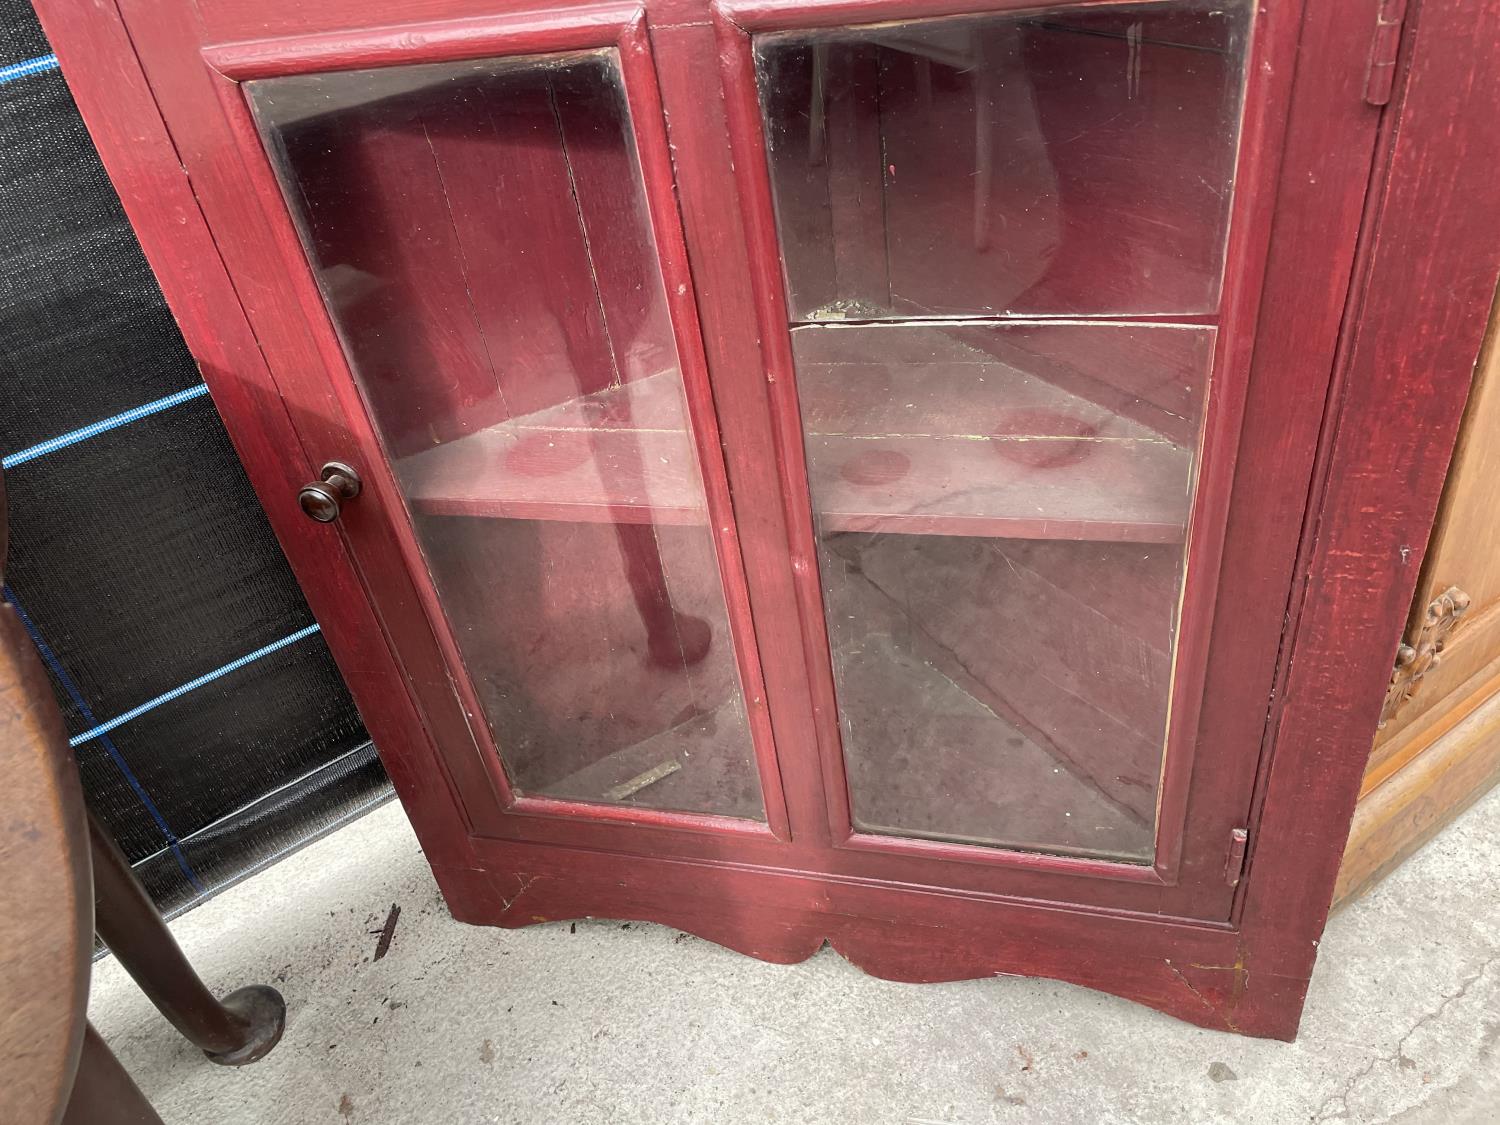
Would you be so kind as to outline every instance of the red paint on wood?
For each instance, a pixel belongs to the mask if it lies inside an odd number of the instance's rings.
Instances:
[[[1033,7],[1031,0],[756,0],[714,26],[703,0],[650,0],[650,43],[635,8],[571,2],[494,16],[483,0],[335,0],[316,6],[234,0],[204,8],[130,0],[86,8],[40,0],[41,15],[142,241],[459,918],[505,926],[588,913],[665,921],[767,960],[798,961],[827,941],[870,972],[911,981],[1027,971],[1106,989],[1211,1027],[1288,1038],[1294,1031],[1385,667],[1380,636],[1396,637],[1452,433],[1495,268],[1495,137],[1468,108],[1499,75],[1493,12],[1478,0],[1423,0],[1407,92],[1389,117],[1385,190],[1367,233],[1364,289],[1323,448],[1321,510],[1296,557],[1379,113],[1363,101],[1365,46],[1377,3],[1273,5],[1258,14],[1224,300],[1217,314],[1214,391],[1204,408],[1145,333],[1123,348],[1117,371],[1081,334],[1064,344],[1013,334],[1001,350],[958,339],[1180,449],[1206,434],[1179,644],[1179,664],[1154,866],[854,831],[835,711],[801,425],[824,407],[795,376],[745,27],[810,26]],[[533,493],[537,535],[603,536],[638,575],[611,588],[572,581],[580,609],[668,621],[651,572],[674,536],[710,526],[769,822],[510,793],[397,490],[233,81],[256,76],[604,47],[618,42],[687,404],[706,502],[658,505],[614,494]],[[1093,703],[1141,732],[1163,719],[1143,685],[1163,675],[1160,617],[1151,598],[1104,600],[1091,568],[1047,554],[1105,549],[1060,538],[1004,547],[1015,564],[1085,605],[1114,611],[1102,636],[1141,644],[1143,679],[1104,680]],[[582,316],[565,348],[606,346],[620,388],[635,382],[627,337],[660,313],[629,295],[629,269],[603,237],[595,257],[604,285],[598,331]],[[326,458],[358,462],[369,486],[337,530],[310,524],[295,508],[295,489]],[[831,194],[864,199],[870,121],[830,120]],[[1256,765],[1289,594],[1304,585],[1291,667],[1259,790]],[[1018,663],[969,672],[1024,733],[1033,713]],[[1036,623],[1050,676],[1092,675],[1088,637]],[[597,116],[562,111],[554,114],[577,179]],[[1251,859],[1238,892],[1223,885],[1228,830],[1249,823]],[[456,402],[486,386],[487,370],[467,343],[453,351]],[[818,282],[837,298],[844,277],[880,275],[855,241]],[[1072,732],[1050,732],[1078,777],[1108,778]],[[575,212],[590,241],[619,198],[582,192]],[[533,438],[507,409],[452,446],[513,426],[510,447]],[[464,493],[455,473],[422,503],[516,503]],[[661,529],[652,539],[599,526],[638,509]],[[619,478],[651,478],[646,446]],[[510,478],[564,481],[577,468]],[[641,431],[644,405],[616,418]],[[684,642],[678,667],[702,667]],[[428,176],[417,149],[409,182]],[[840,215],[863,232],[864,208]]]
[[[1287,673],[1279,686],[1238,914],[1245,932],[1260,934],[1265,960],[1281,973],[1311,969],[1400,632],[1405,622],[1472,378],[1500,265],[1500,137],[1477,107],[1500,103],[1500,10],[1479,0],[1424,0],[1409,50],[1404,94],[1382,137],[1383,191],[1373,197],[1362,245],[1358,315],[1344,341],[1319,467],[1320,486],[1303,544]]]

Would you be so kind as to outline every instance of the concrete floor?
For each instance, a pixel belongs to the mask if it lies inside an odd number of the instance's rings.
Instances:
[[[249,981],[273,981],[291,1004],[286,1039],[266,1060],[241,1072],[215,1069],[172,1032],[111,960],[97,966],[91,1017],[170,1125],[190,1123],[524,1123],[829,1122],[975,1125],[990,1122],[1478,1123],[1500,1121],[1500,796],[1497,791],[1368,896],[1335,918],[1327,931],[1300,1040],[1292,1045],[1252,1041],[1190,1027],[1128,1002],[1059,983],[1007,979],[912,987],[869,978],[827,950],[798,967],[767,965],[662,927],[595,922],[507,931],[462,926],[448,918],[399,805],[387,806],[180,918],[172,928],[211,985],[222,992]],[[377,934],[393,902],[403,907],[389,954],[373,962]]]

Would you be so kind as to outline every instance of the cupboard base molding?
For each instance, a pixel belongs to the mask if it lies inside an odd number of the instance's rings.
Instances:
[[[1110,993],[1208,1029],[1288,1041],[1295,1037],[1312,961],[1292,972],[1254,965],[1240,935],[1227,927],[1178,923],[1117,912],[1090,912],[952,895],[937,889],[903,889],[831,880],[806,873],[779,873],[635,858],[602,861],[597,854],[528,849],[527,862],[508,873],[472,868],[433,868],[452,916],[462,923],[512,928],[592,918],[661,924],[768,963],[796,965],[828,946],[850,963],[878,979],[915,984],[976,980],[997,976],[1045,977]],[[925,916],[944,921],[910,921]]]

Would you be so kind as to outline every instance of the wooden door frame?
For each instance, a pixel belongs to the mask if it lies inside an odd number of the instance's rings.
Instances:
[[[448,19],[423,18],[395,27],[341,32],[324,11],[284,11],[287,34],[268,39],[220,42],[238,26],[238,8],[202,29],[181,9],[166,4],[156,33],[138,48],[178,105],[163,115],[199,151],[185,160],[207,214],[253,330],[260,333],[272,383],[286,402],[311,463],[336,460],[360,467],[365,491],[337,522],[367,590],[446,768],[472,834],[484,837],[590,847],[617,852],[666,847],[690,856],[718,856],[726,838],[739,839],[760,859],[787,835],[757,655],[685,262],[672,199],[671,166],[641,9],[628,3],[564,4],[545,12],[491,11],[473,0],[451,0]],[[242,82],[318,71],[611,48],[619,61],[698,454],[766,811],[765,821],[521,795],[512,788],[456,638],[430,575],[381,437],[350,368],[241,87]],[[149,5],[125,1],[122,12],[142,18]]]
[[[1500,138],[1488,109],[1500,104],[1500,8],[1486,0],[1421,0],[1408,11],[1400,59],[1400,97],[1385,122],[1347,323],[1330,398],[1290,611],[1281,673],[1257,790],[1257,829],[1235,917],[1261,962],[1277,972],[1309,970],[1326,918],[1373,736],[1437,511],[1500,274]]]
[[[1130,997],[1205,1026],[1285,1038],[1293,1036],[1384,685],[1442,483],[1496,270],[1495,196],[1500,155],[1481,115],[1456,113],[1476,89],[1493,97],[1500,65],[1500,28],[1484,0],[1423,0],[1402,59],[1415,78],[1383,131],[1380,165],[1389,187],[1372,200],[1360,245],[1358,322],[1341,351],[1327,417],[1246,417],[1241,471],[1319,452],[1315,496],[1278,495],[1254,513],[1231,513],[1225,557],[1257,546],[1264,531],[1309,510],[1298,558],[1284,560],[1285,586],[1260,591],[1278,602],[1296,590],[1252,813],[1251,855],[1231,926],[957,893],[645,857],[630,861],[628,877],[607,888],[587,851],[477,839],[464,820],[458,795],[418,714],[341,536],[303,517],[293,497],[314,472],[283,402],[271,395],[264,360],[115,5],[80,7],[65,0],[38,0],[37,6],[101,154],[264,505],[325,630],[343,637],[340,661],[454,914],[467,920],[514,925],[576,911],[656,918],[771,960],[796,961],[829,939],[857,964],[898,979],[950,979],[996,971],[1052,976]],[[1337,113],[1307,111],[1289,121],[1289,144],[1315,156],[1311,176],[1347,174],[1370,154],[1348,138]],[[1203,723],[1264,718],[1266,696],[1252,684],[1234,687],[1235,669],[1211,669]],[[1269,291],[1263,300],[1299,326],[1335,333],[1345,305],[1345,281],[1333,277],[1322,300]],[[1352,238],[1361,216],[1340,213],[1332,227],[1279,233],[1272,255]],[[699,295],[706,336],[724,346],[754,344],[728,326],[736,293]],[[1378,4],[1311,1],[1307,18],[1348,29],[1373,21]],[[783,621],[760,636],[785,687],[795,695],[799,661],[779,645],[797,640]],[[735,481],[735,407],[756,401],[754,393],[714,384]],[[688,47],[703,40],[688,17],[675,24],[670,2],[655,7],[652,30]],[[762,559],[786,549],[785,529],[773,512],[751,520]],[[1275,664],[1282,627],[1248,619],[1227,624],[1252,630]],[[690,251],[716,245],[701,216],[684,207]],[[940,948],[925,927],[893,921],[926,912],[950,922]],[[760,593],[792,594],[784,561],[764,573]],[[1308,74],[1307,84],[1342,95],[1356,75]],[[1275,341],[1258,350],[1255,369],[1275,378]],[[717,909],[686,905],[689,894],[717,896]],[[1283,193],[1318,189],[1283,176]],[[1412,288],[1423,277],[1442,279],[1442,287]],[[743,520],[748,568],[757,566]]]
[[[827,868],[843,876],[940,885],[959,892],[1000,893],[1208,920],[1229,918],[1235,892],[1224,871],[1235,829],[1247,827],[1258,754],[1278,656],[1285,607],[1318,438],[1316,423],[1331,370],[1381,113],[1364,100],[1364,60],[1349,48],[1376,20],[1376,6],[1285,3],[1255,40],[1255,70],[1290,76],[1301,53],[1312,52],[1313,64],[1297,70],[1295,99],[1286,81],[1247,101],[1243,141],[1271,190],[1240,193],[1225,290],[1227,366],[1242,364],[1254,338],[1250,369],[1233,394],[1217,397],[1204,427],[1217,453],[1194,522],[1228,524],[1205,562],[1194,577],[1199,612],[1187,623],[1180,664],[1194,668],[1206,686],[1173,720],[1178,743],[1237,739],[1240,754],[1216,744],[1200,763],[1172,760],[1158,868],[928,841],[878,841],[878,846],[847,847],[849,820],[785,315],[779,254],[759,136],[759,108],[748,73],[746,30],[1036,8],[1026,0],[839,0],[798,6],[788,0],[674,0],[653,8],[652,38],[673,44],[657,52],[678,164],[679,190],[721,420],[740,429],[728,455],[732,488],[738,496],[781,497],[783,510],[754,509],[764,536],[745,536],[747,553],[774,537],[776,558],[746,558],[761,630],[779,631],[767,650],[801,658],[790,685],[779,685],[767,669],[793,824],[800,838],[817,837]],[[676,60],[716,57],[724,75],[722,105],[697,72]],[[1306,263],[1326,271],[1331,284],[1310,298]],[[1227,590],[1213,625],[1219,644],[1209,644],[1207,610]],[[1246,329],[1258,304],[1264,315],[1258,333]],[[797,697],[799,706],[776,706],[780,690]],[[757,309],[756,332],[741,323],[750,307]],[[1267,169],[1254,159],[1266,147]]]
[[[1173,664],[1171,704],[1160,770],[1152,864],[1134,865],[1072,859],[1063,863],[1098,875],[1175,888],[1184,880],[1181,865],[1189,798],[1226,801],[1218,822],[1196,841],[1198,852],[1225,845],[1241,811],[1222,786],[1191,788],[1200,742],[1199,723],[1228,511],[1232,504],[1255,506],[1258,483],[1235,477],[1236,453],[1250,385],[1250,353],[1264,326],[1258,323],[1273,208],[1281,209],[1277,191],[1301,10],[1292,3],[1255,14],[1246,51],[1241,119],[1236,124],[1236,169],[1222,270],[1224,284],[1211,319],[1215,327],[1214,357],[1199,445],[1198,478],[1186,539],[1186,570]],[[798,600],[815,697],[828,818],[835,847],[947,863],[1058,867],[1055,857],[998,848],[868,833],[857,830],[842,770],[843,755],[818,568],[816,542],[782,275],[781,256],[752,55],[752,34],[953,14],[1001,15],[1035,9],[1035,0],[844,0],[810,6],[795,0],[713,0],[712,9],[740,196],[775,422],[776,451],[796,567]],[[1229,891],[1219,879],[1214,894],[1200,895],[1202,917],[1222,916]],[[1062,0],[1049,8],[1086,10],[1109,4],[1109,0]],[[1188,895],[1172,895],[1177,910],[1191,909]],[[1235,757],[1234,746],[1214,745],[1214,755]],[[1254,747],[1257,735],[1246,730],[1243,746]]]

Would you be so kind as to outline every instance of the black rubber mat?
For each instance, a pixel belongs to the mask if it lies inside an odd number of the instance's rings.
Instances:
[[[194,364],[154,282],[26,0],[0,0],[0,445],[10,506],[11,540],[6,597],[18,606],[50,670],[93,810],[104,818],[163,909],[179,910],[381,800],[390,791],[363,725],[251,490]]]

